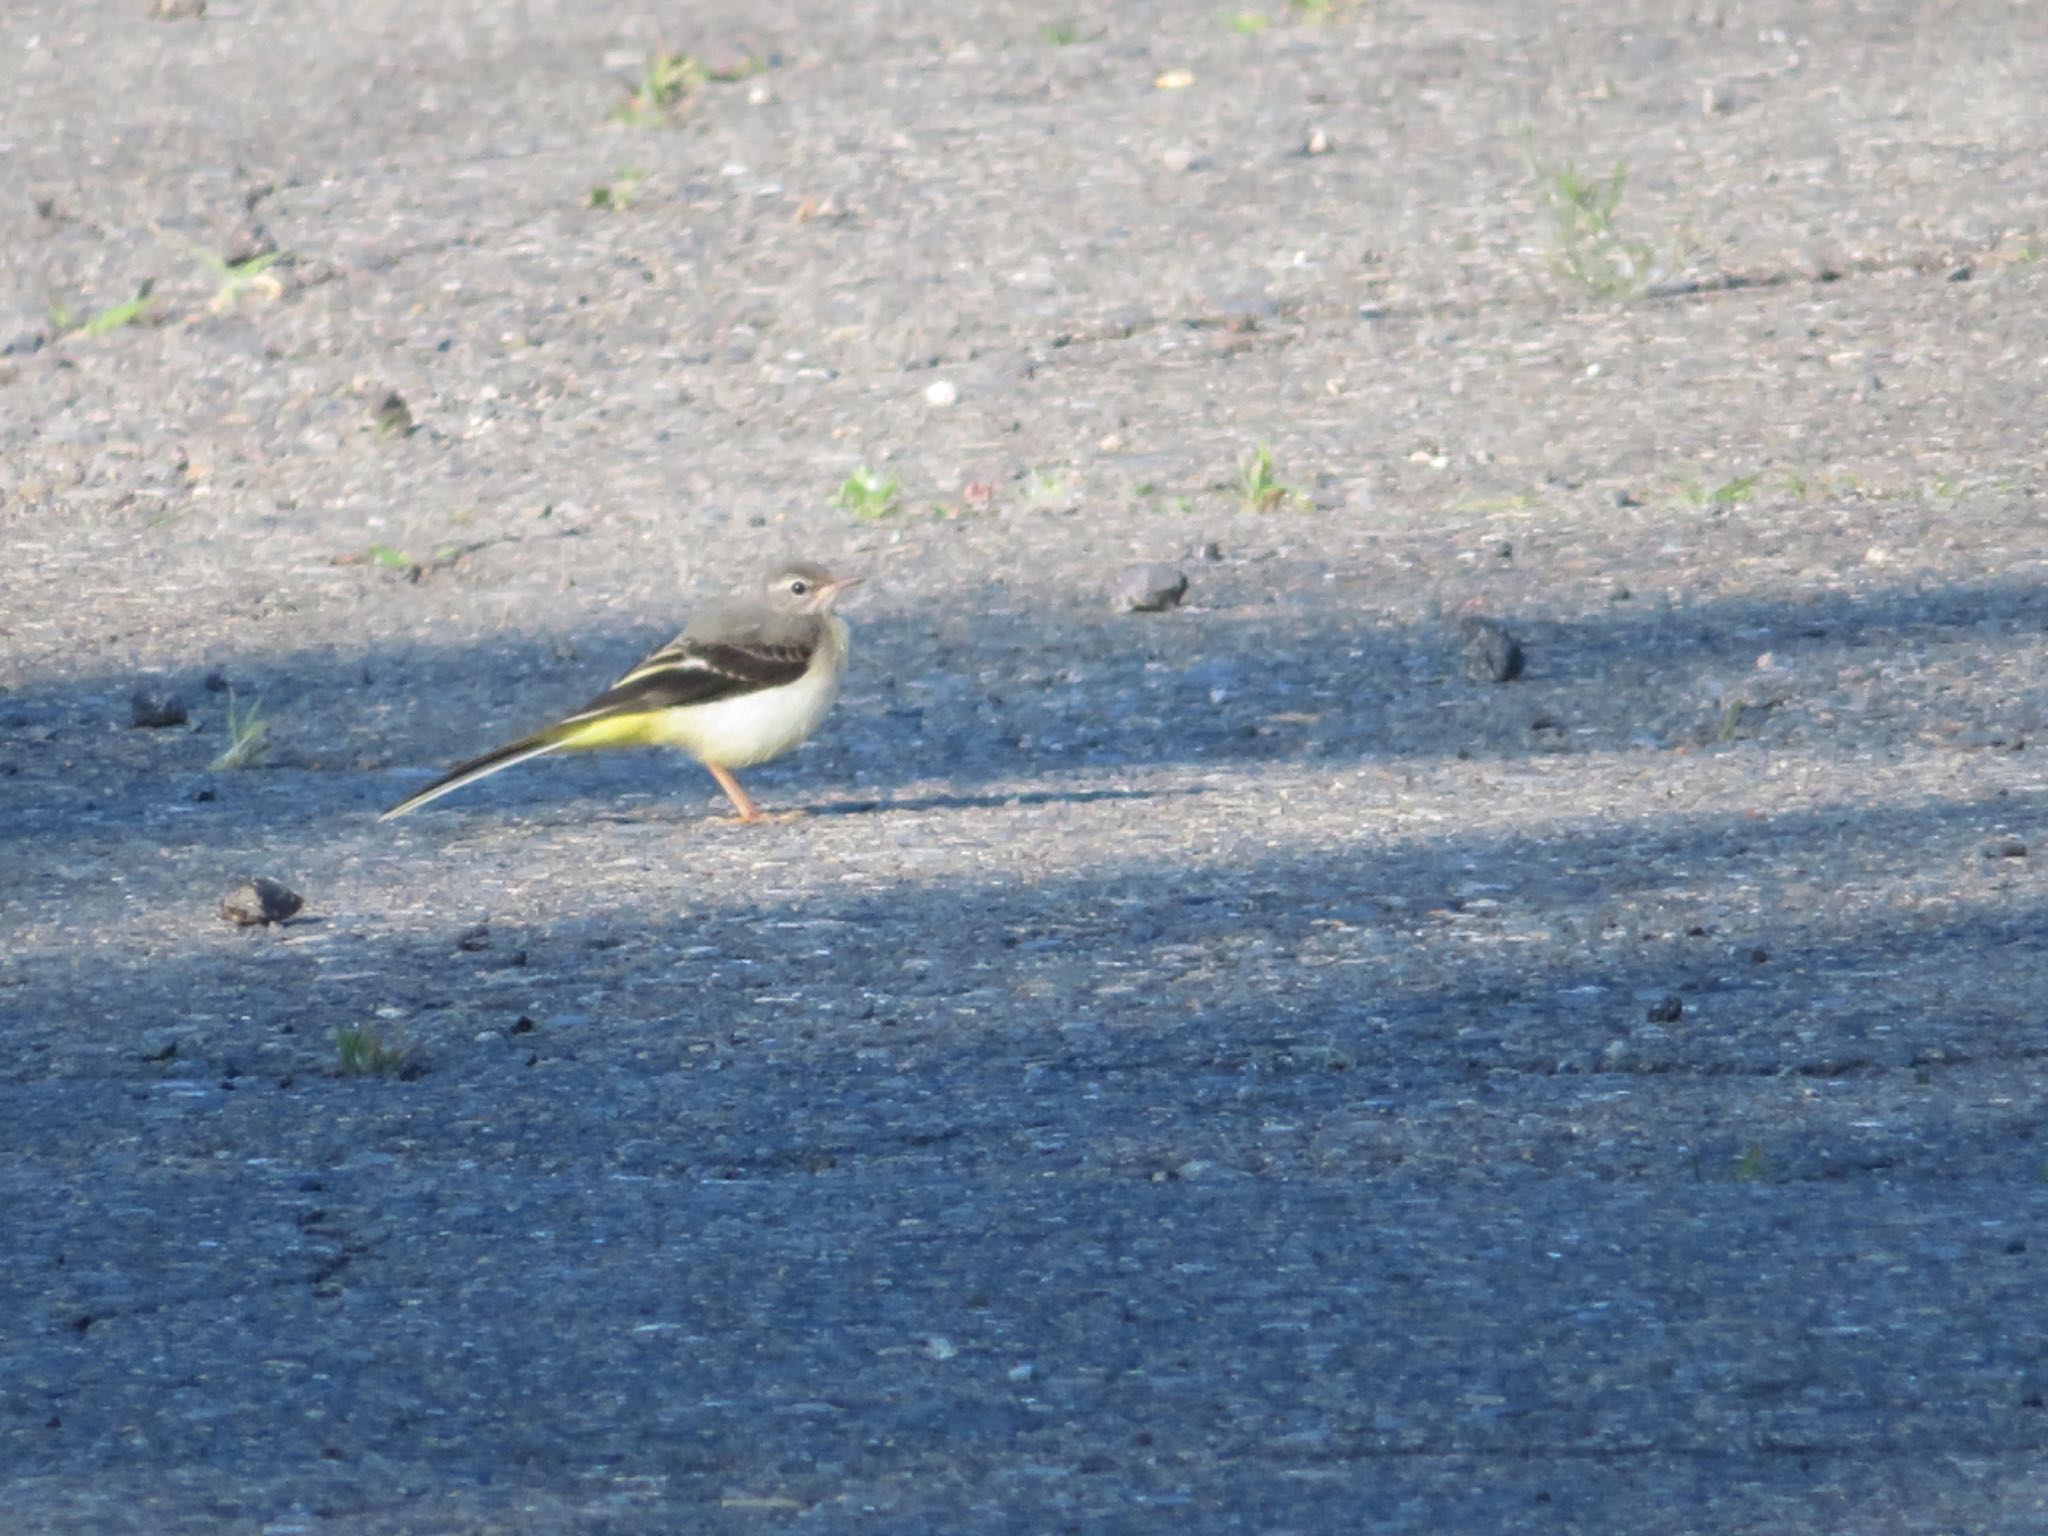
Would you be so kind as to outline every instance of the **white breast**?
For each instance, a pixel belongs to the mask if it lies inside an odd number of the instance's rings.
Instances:
[[[687,751],[700,761],[735,769],[762,763],[794,749],[818,726],[836,697],[847,654],[848,634],[843,620],[828,615],[829,634],[805,673],[794,682],[673,712],[661,722],[662,739]]]

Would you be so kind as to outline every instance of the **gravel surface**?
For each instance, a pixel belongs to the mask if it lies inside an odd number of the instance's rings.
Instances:
[[[0,24],[0,1192],[0,1529],[29,1533],[1308,1532],[2035,1533],[2048,1527],[2042,732],[2048,719],[2042,399],[2048,380],[2048,14],[2007,3],[1425,4],[701,4],[664,14],[584,0],[327,6],[15,0]],[[805,750],[746,777],[779,822],[731,826],[701,769],[650,753],[533,762],[389,826],[374,816],[438,769],[574,706],[722,591],[793,553],[864,573],[843,700]],[[1150,564],[1189,578],[1179,607],[1126,612],[1118,575]],[[304,904],[243,928],[223,896],[268,880]],[[669,51],[679,98],[619,113]]]

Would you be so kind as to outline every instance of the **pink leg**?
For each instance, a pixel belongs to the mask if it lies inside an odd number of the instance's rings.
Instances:
[[[729,771],[720,766],[706,763],[705,765],[734,806],[739,820],[743,823],[750,823],[766,819],[757,804]]]

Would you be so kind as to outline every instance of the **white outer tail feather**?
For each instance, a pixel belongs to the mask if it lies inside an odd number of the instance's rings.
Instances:
[[[506,747],[458,766],[420,791],[402,800],[380,815],[380,821],[388,821],[406,814],[460,788],[511,766],[560,749],[565,743],[560,740],[529,741]]]

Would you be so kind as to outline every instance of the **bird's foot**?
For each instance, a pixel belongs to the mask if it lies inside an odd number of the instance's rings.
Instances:
[[[807,814],[802,808],[772,812],[757,811],[750,816],[732,815],[714,816],[708,819],[719,825],[737,826],[793,823],[804,818]]]

